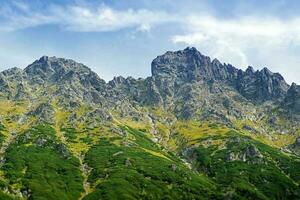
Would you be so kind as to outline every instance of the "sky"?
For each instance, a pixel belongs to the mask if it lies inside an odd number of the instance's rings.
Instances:
[[[49,1],[41,0],[0,0],[0,70],[16,67],[24,68],[35,60],[44,55],[69,58],[87,65],[101,77],[107,81],[111,80],[114,76],[146,77],[151,75],[151,61],[157,56],[169,51],[174,51],[194,46],[203,54],[214,58],[218,58],[221,62],[230,63],[238,68],[245,69],[250,65],[259,70],[267,66],[271,71],[281,73],[289,83],[295,82],[300,84],[300,1],[296,0],[186,0],[56,0]]]

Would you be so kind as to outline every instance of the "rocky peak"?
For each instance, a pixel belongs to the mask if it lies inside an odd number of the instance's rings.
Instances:
[[[215,58],[214,60],[213,58],[212,64],[214,67],[218,67],[222,66],[222,64],[219,60]]]
[[[157,77],[164,77],[168,76],[174,77],[179,81],[183,82],[202,81],[209,81],[213,80],[220,81],[224,81],[228,83],[234,82],[237,76],[238,69],[229,64],[222,64],[218,59],[214,59],[211,61],[210,57],[206,56],[202,54],[194,47],[190,48],[189,47],[183,50],[172,52],[168,52],[161,56],[159,56],[153,60],[152,65],[152,76]]]
[[[268,68],[264,68],[260,71],[254,72],[253,68],[249,67],[245,73],[239,73],[237,84],[237,88],[240,93],[247,98],[251,100],[255,100],[260,102],[268,100],[282,100],[285,96],[289,86],[281,75],[277,73],[272,73]]]
[[[42,84],[48,82],[57,84],[63,82],[81,82],[82,85],[87,86],[92,84],[95,88],[99,88],[99,86],[103,86],[105,83],[105,81],[99,78],[98,75],[85,65],[76,62],[70,59],[68,59],[53,57],[44,56],[37,60],[33,63],[24,69],[25,72],[31,81],[33,83],[37,83]]]
[[[273,73],[266,67],[265,67],[260,71],[263,73],[267,75],[272,75]]]
[[[22,72],[22,69],[15,67],[13,67],[13,68],[2,71],[1,74],[2,74],[7,77],[9,76],[13,76],[17,74],[22,74],[23,70]]]
[[[32,78],[40,79],[40,81],[51,80],[56,81],[61,78],[69,72],[78,73],[84,74],[91,73],[90,69],[84,65],[80,63],[78,63],[70,59],[68,59],[53,57],[43,56],[25,68],[24,70],[27,75]]]
[[[208,57],[202,54],[195,48],[189,48],[189,47],[183,50],[172,52],[169,51],[153,60],[152,65],[152,75],[158,89],[162,94],[167,93],[168,97],[172,92],[172,88],[187,83],[198,82],[209,83],[217,81],[222,84],[230,86],[237,90],[242,95],[251,101],[260,102],[271,100],[282,100],[286,94],[289,86],[281,75],[277,73],[273,73],[267,68],[255,71],[250,65],[246,71],[240,70],[229,64],[222,64],[219,60],[215,59],[212,60]]]
[[[112,87],[117,87],[117,86],[125,84],[126,80],[124,77],[120,76],[116,77],[114,77],[113,80],[112,80],[107,83]]]
[[[185,81],[190,81],[195,79],[199,76],[201,72],[199,70],[201,65],[203,69],[210,64],[210,58],[204,56],[194,48],[187,48],[180,51],[171,52],[169,51],[153,60],[151,66],[152,76],[160,76],[177,77]]]
[[[58,70],[58,68],[63,68],[63,65],[60,64],[58,59],[56,57],[52,57],[44,56],[34,62],[32,64],[25,68],[25,72],[30,75],[42,74],[43,73],[44,75],[51,74]]]
[[[153,60],[152,65],[151,63],[152,76],[157,77],[175,78],[179,82],[183,81],[184,82],[190,82],[194,80],[202,80],[211,77],[213,73],[212,68],[212,64],[210,58],[201,54],[196,48],[189,48],[189,47],[183,50],[172,52],[169,51]],[[215,60],[214,64],[218,63]]]
[[[255,72],[254,68],[252,66],[248,66],[248,68],[246,70],[246,74],[254,74]]]
[[[98,103],[103,101],[102,94],[103,96],[106,89],[106,84],[104,80],[100,78],[96,73],[86,66],[80,63],[78,63],[70,59],[68,59],[53,57],[44,56],[27,66],[24,70],[24,74],[26,74],[26,80],[29,87],[35,88],[36,85],[44,87],[46,91],[42,94],[46,96],[50,94],[47,88],[52,87],[53,93],[49,96],[53,97],[56,96],[60,98],[62,103],[66,103],[70,101],[82,101],[89,102]]]

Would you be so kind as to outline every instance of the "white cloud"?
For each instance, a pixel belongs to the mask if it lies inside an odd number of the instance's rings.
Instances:
[[[168,15],[162,12],[145,10],[146,9],[136,10],[132,10],[120,11],[114,10],[108,7],[102,7],[92,10],[88,8],[76,7],[71,7],[65,12],[57,12],[61,17],[66,25],[67,29],[72,30],[79,31],[113,31],[125,28],[130,28],[135,27],[140,30],[146,31],[151,29],[151,27],[157,24],[162,23],[170,19],[169,18]]]
[[[218,42],[222,41],[231,45],[236,46],[244,47],[250,44],[255,45],[285,45],[287,40],[295,42],[298,44],[300,41],[300,27],[296,25],[300,23],[300,18],[296,18],[288,21],[283,21],[276,18],[266,17],[245,17],[234,19],[219,19],[212,16],[190,16],[186,21],[185,28],[187,28],[188,32],[187,34],[177,35],[172,38],[172,42],[184,42],[188,44],[193,44],[211,40]]]
[[[104,5],[99,6],[95,8],[87,6],[81,6],[75,5],[63,6],[53,5],[48,7],[41,11],[30,9],[29,6],[23,3],[18,3],[8,6],[8,5],[0,7],[0,16],[4,19],[0,23],[1,27],[0,30],[5,31],[10,31],[43,25],[58,25],[63,29],[71,31],[84,32],[97,32],[114,31],[126,28],[135,28],[140,31],[149,31],[153,26],[172,20],[165,12],[159,11],[152,11],[145,9],[134,10],[130,9],[126,10],[116,10]]]

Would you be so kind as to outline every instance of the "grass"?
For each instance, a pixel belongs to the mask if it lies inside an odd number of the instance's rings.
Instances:
[[[300,199],[300,187],[299,189],[300,178],[298,170],[300,166],[300,162],[294,157],[283,154],[282,152],[272,147],[255,140],[254,140],[235,131],[231,131],[227,133],[227,135],[203,138],[198,141],[199,146],[194,148],[188,157],[193,159],[193,166],[200,171],[205,173],[219,184],[224,194],[230,194],[232,199]],[[245,162],[239,159],[234,161],[227,161],[226,158],[230,152],[241,153],[244,149],[252,144],[257,147],[263,156],[262,160],[258,160],[258,158],[250,158]],[[219,149],[219,145],[214,145],[206,146],[201,144],[209,139],[212,140],[221,140],[225,141],[226,148]]]
[[[0,143],[1,145],[4,141],[6,137],[4,133],[2,133],[7,131],[4,125],[0,123]]]
[[[21,191],[26,190],[30,191],[30,199],[78,199],[83,190],[82,182],[83,180],[79,167],[79,161],[71,155],[67,153],[67,150],[56,140],[55,131],[53,128],[48,125],[39,125],[27,131],[23,134],[19,136],[14,144],[11,144],[5,155],[6,162],[3,168],[6,178],[10,180],[10,184],[17,184],[21,185],[20,189]],[[44,144],[38,145],[38,140],[45,140]]]
[[[86,156],[86,161],[93,169],[88,179],[95,187],[94,191],[85,197],[86,200],[91,199],[179,199],[205,199],[218,198],[218,192],[216,192],[214,183],[205,177],[191,172],[187,167],[177,160],[167,159],[149,152],[137,147],[116,146],[112,141],[103,138],[98,144],[92,147]],[[154,148],[148,144],[141,144],[146,147]],[[175,172],[172,168],[173,164],[176,166]],[[148,141],[138,141],[142,143]]]

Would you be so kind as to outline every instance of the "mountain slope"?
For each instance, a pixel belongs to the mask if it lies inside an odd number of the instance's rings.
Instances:
[[[298,142],[300,135],[299,88],[296,84],[288,85],[280,74],[271,72],[266,68],[256,71],[251,67],[244,71],[203,55],[194,48],[188,48],[175,52],[167,52],[152,61],[152,75],[144,79],[116,77],[107,83],[87,67],[72,60],[45,56],[37,60],[24,69],[13,68],[0,73],[0,152],[1,156],[0,177],[0,198],[32,199],[198,199],[299,199],[300,191],[299,185],[300,176],[297,170],[300,166]]]

